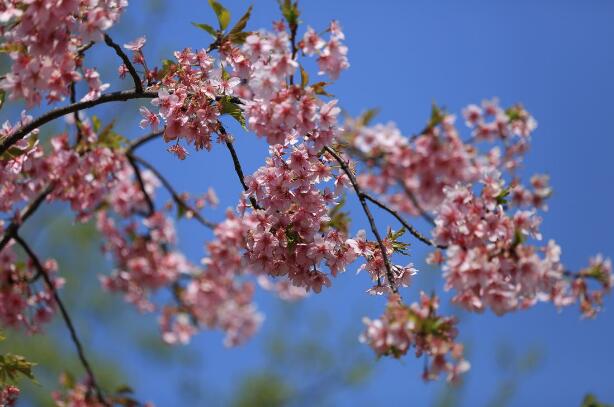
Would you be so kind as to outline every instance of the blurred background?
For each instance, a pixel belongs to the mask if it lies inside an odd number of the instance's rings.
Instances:
[[[49,205],[25,225],[24,234],[43,257],[56,257],[67,283],[62,292],[98,374],[108,389],[130,384],[139,400],[151,400],[158,406],[397,405],[432,406],[579,406],[588,392],[606,402],[614,402],[614,301],[607,297],[604,311],[594,320],[582,320],[574,307],[558,312],[549,304],[499,318],[490,313],[472,316],[451,306],[443,292],[443,311],[460,317],[460,341],[465,343],[472,368],[459,387],[420,381],[424,361],[409,355],[400,360],[384,359],[377,361],[369,349],[358,343],[362,316],[380,316],[384,299],[367,296],[368,277],[350,270],[333,281],[333,287],[298,304],[288,304],[259,292],[256,303],[267,316],[260,333],[247,344],[236,349],[224,349],[220,333],[204,331],[189,346],[172,348],[160,342],[156,315],[142,315],[117,297],[101,292],[97,277],[113,267],[99,252],[100,238],[92,224],[75,224],[67,208]],[[540,123],[522,172],[528,177],[535,172],[548,173],[555,191],[541,229],[546,240],[554,237],[563,249],[563,259],[569,269],[580,269],[595,252],[614,255],[614,188],[614,125],[614,50],[614,2],[606,0],[419,0],[340,1],[302,0],[302,21],[320,31],[333,19],[339,19],[346,34],[351,66],[330,90],[350,116],[374,107],[381,109],[376,121],[394,121],[406,135],[424,127],[433,101],[458,114],[465,105],[498,96],[504,106],[521,101]],[[148,37],[145,54],[151,66],[183,47],[205,48],[210,42],[208,34],[191,26],[191,22],[212,23],[216,20],[206,1],[131,0],[128,11],[109,33],[120,45],[144,34]],[[198,194],[213,187],[222,204],[203,213],[210,220],[222,220],[226,207],[235,205],[241,190],[225,150],[219,147],[207,152],[192,153],[185,161],[177,161],[159,140],[144,147],[139,153],[153,162],[178,190]],[[35,371],[40,384],[24,384],[22,406],[50,405],[49,391],[57,387],[58,373],[69,370],[78,378],[83,375],[60,319],[50,325],[46,336],[22,337],[11,331],[0,350],[23,354],[38,364]],[[227,122],[247,174],[260,167],[267,148],[265,142]],[[426,249],[418,243],[411,245],[412,260],[420,271],[406,297],[410,302],[421,289],[441,291],[440,271],[423,264]],[[138,128],[138,103],[107,105],[94,110],[101,118],[117,117],[120,131],[131,139],[144,133]],[[199,261],[210,232],[184,218],[177,222],[181,247],[194,263]],[[89,62],[115,90],[131,86],[117,79],[118,60],[111,50],[98,43],[88,54]],[[280,17],[276,0],[256,0],[248,29],[268,28]],[[354,214],[352,232],[366,226],[353,196],[348,197],[348,207]],[[251,3],[238,0],[222,1],[236,20]],[[62,120],[45,127],[45,135],[69,128]],[[14,119],[19,105],[0,111],[1,120]],[[397,226],[392,219],[378,212],[378,224]],[[428,230],[426,223],[414,220],[419,229]],[[160,206],[169,196],[158,194]]]

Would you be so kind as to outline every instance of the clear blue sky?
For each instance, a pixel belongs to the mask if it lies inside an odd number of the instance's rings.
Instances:
[[[346,34],[351,67],[333,88],[343,108],[355,115],[369,107],[381,107],[381,121],[393,120],[407,134],[423,127],[433,100],[456,112],[465,105],[498,95],[504,105],[521,101],[539,122],[524,173],[547,172],[556,191],[542,227],[545,238],[554,238],[563,246],[563,259],[572,270],[580,267],[596,252],[614,255],[612,202],[614,197],[614,128],[610,122],[614,116],[614,2],[603,0],[553,1],[505,0],[344,1],[302,0],[302,20],[320,30],[332,19],[340,20]],[[575,308],[558,313],[551,305],[540,305],[531,310],[499,318],[489,313],[479,316],[462,315],[461,338],[470,344],[472,368],[465,391],[465,406],[482,406],[491,398],[501,377],[495,361],[496,348],[504,341],[520,353],[537,345],[544,353],[544,360],[537,370],[520,383],[511,406],[578,406],[583,395],[590,390],[606,401],[614,402],[614,302],[608,297],[605,311],[594,321],[581,320]],[[381,360],[367,386],[357,391],[341,393],[335,402],[340,405],[428,405],[440,386],[419,381],[422,362],[410,356],[401,361]],[[234,206],[240,190],[225,150],[193,154],[184,163],[168,157],[160,143],[147,146],[144,154],[155,161],[180,190],[203,191],[213,185],[222,200],[222,208],[207,215],[219,219],[225,206]],[[190,21],[212,22],[212,15],[204,0],[192,1],[176,1],[146,27],[149,42],[146,51],[150,62],[185,46],[204,47],[209,41],[207,34],[192,27]],[[205,364],[196,374],[209,387],[229,390],[241,371],[261,365],[263,334],[241,349],[224,350],[219,334],[203,332],[189,349],[201,353]],[[309,299],[308,309],[323,310],[358,333],[361,314],[378,315],[384,304],[363,294],[368,285],[367,277],[349,272],[334,282],[333,288]],[[167,371],[163,366],[150,364],[137,358],[129,371],[134,373],[133,386],[162,406],[173,405],[174,388],[163,385],[170,376],[182,374],[180,367]],[[236,129],[237,149],[249,173],[261,164],[265,151],[264,141]],[[209,235],[196,225],[180,222],[182,247],[195,262],[202,257],[204,241]],[[269,27],[278,16],[275,0],[257,0],[249,28]],[[426,268],[421,260],[426,251],[416,242],[412,258],[423,271],[415,277],[418,285],[442,287],[437,271]],[[120,43],[141,35],[120,26],[111,31]],[[129,18],[137,22],[145,0],[131,0]],[[245,9],[247,2],[224,0],[235,18]],[[267,313],[277,303],[258,295],[259,305]],[[354,230],[365,226],[357,210]],[[105,50],[99,67],[114,56]],[[395,223],[383,216],[378,219],[382,225]],[[122,114],[137,116],[123,107]],[[136,119],[129,128],[138,130]]]

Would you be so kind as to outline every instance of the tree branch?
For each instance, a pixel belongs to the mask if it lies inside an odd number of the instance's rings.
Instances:
[[[394,276],[390,262],[386,250],[385,246],[378,230],[371,212],[366,202],[366,194],[363,193],[355,177],[346,163],[332,148],[325,146],[324,148],[326,152],[333,156],[349,179],[359,199],[361,205],[370,225],[372,231],[375,236],[383,258],[386,270],[387,278],[391,289],[395,294],[398,290],[394,283]]]
[[[226,131],[221,122],[218,122],[220,132],[225,141],[226,146],[230,153],[233,161],[235,172],[236,172],[243,187],[244,191],[248,191],[248,187],[245,182],[244,175],[241,165],[240,161],[232,143],[229,139]],[[254,209],[263,209],[258,204],[256,200],[252,195],[249,199]]]
[[[115,50],[116,54],[121,58],[124,64],[127,68],[133,80],[135,85],[135,89],[137,93],[143,93],[143,89],[142,82],[134,66],[126,54],[119,45],[115,43],[109,35],[105,33],[104,36],[104,40],[107,45]]]
[[[28,244],[17,233],[13,237],[18,244],[22,247],[31,260],[38,272],[43,278],[48,288],[52,293],[53,297],[59,308],[65,323],[70,333],[71,339],[75,346],[81,363],[87,373],[91,385],[94,389],[99,402],[106,406],[111,406],[104,397],[102,391],[98,385],[93,371],[84,351],[81,341],[80,341],[73,323],[68,313],[66,308],[61,299],[53,282],[37,256]]]
[[[419,240],[428,245],[436,247],[441,249],[445,249],[448,247],[444,245],[439,245],[434,242],[426,237],[422,234],[410,224],[402,218],[398,212],[392,209],[374,197],[367,194],[363,193],[364,198],[372,202],[379,207],[389,213],[397,219],[411,234]]]
[[[204,226],[213,230],[217,225],[216,224],[207,220],[195,209],[185,202],[173,187],[171,183],[151,164],[147,161],[137,156],[131,154],[127,154],[128,159],[137,162],[151,171],[160,181],[170,194],[177,205],[185,210]]]
[[[126,157],[134,172],[141,191],[143,195],[148,208],[147,215],[152,216],[155,212],[155,207],[153,201],[151,197],[147,192],[141,173],[137,165],[133,156],[128,153]]]
[[[30,133],[43,125],[67,114],[86,109],[99,105],[111,102],[120,101],[125,101],[144,98],[153,98],[157,97],[157,92],[138,92],[134,90],[120,91],[102,95],[98,98],[93,100],[83,101],[75,103],[62,107],[54,109],[46,113],[29,123],[23,126],[13,133],[4,139],[0,145],[0,155],[7,151],[10,147]]]
[[[33,200],[18,214],[16,214],[11,222],[7,227],[0,241],[0,253],[8,243],[17,233],[22,224],[36,211],[41,204],[53,190],[56,184],[51,183]]]

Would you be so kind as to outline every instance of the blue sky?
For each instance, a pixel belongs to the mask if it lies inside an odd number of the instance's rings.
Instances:
[[[614,34],[614,2],[604,0],[562,1],[497,0],[351,1],[302,0],[302,20],[317,29],[323,29],[331,18],[340,20],[346,34],[351,67],[331,89],[349,114],[358,114],[367,108],[380,107],[380,121],[394,121],[406,135],[424,127],[433,100],[457,113],[465,105],[496,96],[506,105],[521,101],[539,122],[523,173],[548,172],[555,191],[541,229],[546,239],[555,238],[563,248],[563,261],[572,269],[581,268],[596,251],[614,256],[613,180],[614,127],[609,121],[614,115],[614,55],[611,44]],[[578,406],[583,395],[590,390],[606,401],[614,402],[614,350],[614,302],[608,297],[605,311],[595,320],[580,320],[578,310],[570,308],[560,313],[550,305],[540,305],[530,310],[499,318],[489,313],[479,316],[461,315],[461,339],[470,343],[472,368],[467,380],[464,406],[482,406],[492,397],[500,378],[494,356],[500,343],[507,343],[519,352],[538,346],[545,357],[537,370],[521,382],[510,405]],[[130,32],[130,26],[120,25],[111,31],[117,42],[125,42],[145,33],[149,37],[146,53],[150,63],[184,47],[204,47],[210,42],[207,34],[192,27],[189,22],[213,22],[213,16],[205,1],[176,1],[150,21],[143,21],[145,0],[132,0],[125,23],[137,21],[144,32]],[[182,163],[166,154],[162,142],[149,144],[141,153],[155,162],[180,190],[198,192],[214,186],[222,201],[221,208],[206,215],[219,220],[225,207],[234,205],[241,189],[225,151],[219,147],[211,153],[194,153]],[[339,405],[427,405],[439,390],[439,385],[424,384],[419,378],[423,362],[408,355],[403,361],[381,360],[367,386],[357,391],[340,393],[334,402]],[[224,350],[219,334],[204,332],[188,348],[207,362],[194,374],[209,387],[230,390],[241,372],[261,365],[264,333],[240,349]],[[314,313],[327,309],[331,317],[358,333],[361,328],[360,315],[379,315],[383,302],[366,296],[367,277],[349,272],[334,281],[333,288],[307,300],[306,308]],[[138,393],[164,406],[173,404],[174,388],[161,385],[171,376],[184,374],[178,366],[168,370],[136,357],[130,367]],[[238,152],[248,173],[256,169],[262,162],[266,149],[264,141],[233,127]],[[194,261],[202,257],[204,240],[210,235],[196,224],[180,222],[181,245]],[[278,14],[275,0],[257,0],[249,28],[269,27]],[[416,241],[411,255],[422,271],[415,279],[418,286],[441,287],[438,271],[427,268],[421,260],[426,252]],[[115,73],[114,55],[102,47],[95,52],[101,70]],[[139,135],[135,112],[118,104],[104,110],[136,118],[124,124],[126,130]],[[242,13],[248,2],[224,0],[236,19]],[[259,294],[259,304],[266,314],[280,304]],[[355,210],[354,230],[365,226],[359,211]],[[380,225],[394,225],[392,219],[377,214]],[[265,323],[264,330],[275,328]]]

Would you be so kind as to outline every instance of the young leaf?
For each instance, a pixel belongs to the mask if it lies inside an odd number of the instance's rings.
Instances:
[[[228,26],[231,17],[229,11],[221,5],[218,1],[214,0],[209,0],[209,4],[214,11],[217,17],[221,31],[225,30]]]
[[[217,31],[211,26],[207,24],[199,23],[192,22],[192,25],[205,31],[209,33],[213,38],[217,38]]]
[[[251,10],[252,12],[253,7],[251,4],[246,12],[229,32],[230,35],[241,33],[244,30],[251,15]]]
[[[246,122],[241,109],[236,103],[232,102],[232,98],[228,96],[224,96],[219,102],[222,108],[222,114],[227,114],[229,115],[239,122],[244,129],[246,128]]]
[[[300,65],[301,83],[301,88],[303,88],[303,89],[308,86],[309,80],[309,76],[306,70]]]

